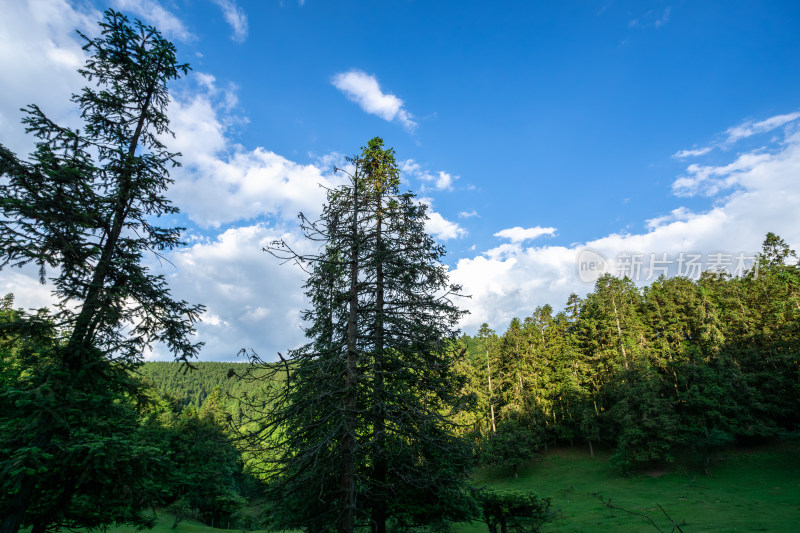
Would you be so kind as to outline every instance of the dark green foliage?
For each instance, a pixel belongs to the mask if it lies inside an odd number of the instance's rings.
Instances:
[[[518,454],[527,457],[555,442],[586,443],[591,454],[598,442],[614,450],[612,461],[623,473],[671,460],[677,449],[690,448],[707,470],[714,454],[734,442],[773,438],[800,426],[800,271],[795,254],[781,238],[768,233],[756,268],[739,279],[706,272],[699,280],[662,278],[639,290],[629,280],[603,276],[585,300],[572,295],[565,311],[554,316],[548,306],[538,308],[525,320],[514,319],[504,334],[491,342],[487,325],[477,337],[461,339],[468,352],[470,386],[465,391],[475,393],[488,416],[494,405],[498,429],[510,420],[517,420],[531,437],[532,448]],[[493,448],[499,441],[485,421],[480,425],[484,450]],[[487,360],[491,362],[495,404],[488,403]],[[503,464],[490,454],[482,455],[485,464]],[[477,420],[489,420],[483,414]]]
[[[192,409],[185,409],[169,429],[170,437],[166,448],[170,463],[170,496],[178,499],[171,504],[170,508],[179,510],[184,517],[191,517],[209,524],[225,524],[246,503],[239,490],[237,475],[242,471],[238,452],[215,420],[221,416],[212,407],[198,413]]]
[[[157,216],[178,213],[163,194],[170,183],[168,171],[178,162],[159,139],[169,133],[167,84],[188,71],[188,66],[177,63],[174,46],[153,28],[107,10],[97,38],[83,36],[89,57],[81,73],[91,85],[72,97],[85,124],[81,131],[58,126],[35,105],[28,106],[23,123],[37,139],[36,149],[26,162],[0,145],[0,267],[38,265],[43,283],[50,267],[57,304],[54,316],[17,314],[4,333],[20,355],[2,381],[0,424],[2,442],[0,504],[4,511],[0,532],[15,533],[23,523],[32,525],[35,532],[63,527],[101,527],[112,522],[142,523],[141,509],[149,502],[149,492],[140,487],[151,471],[147,448],[137,445],[135,417],[125,405],[136,404],[140,386],[130,378],[128,371],[140,362],[143,349],[160,342],[184,362],[195,356],[200,345],[191,341],[193,325],[203,308],[172,299],[163,276],[152,274],[143,263],[144,253],[160,254],[179,245],[180,228],[163,228],[153,225]]]
[[[623,374],[621,381],[612,395],[612,405],[606,414],[615,424],[616,449],[610,460],[611,464],[621,472],[626,473],[654,462],[672,460],[672,452],[676,446],[685,442],[685,436],[681,432],[680,420],[676,411],[674,397],[667,396],[659,375],[645,367]]]
[[[489,434],[483,441],[480,458],[481,464],[494,466],[511,467],[515,478],[518,476],[518,469],[521,464],[535,457],[535,445],[529,428],[521,424],[516,419],[509,419],[501,422],[497,428],[497,432]]]
[[[162,459],[155,489],[159,497],[159,505],[167,507],[179,520],[190,518],[212,525],[238,526],[243,524],[237,513],[246,503],[247,499],[262,496],[261,487],[252,477],[244,472],[241,454],[229,436],[228,398],[218,389],[214,389],[198,411],[193,405],[183,407],[174,400],[150,391],[152,397],[140,421],[142,438],[158,449]]]
[[[543,525],[552,520],[552,515],[549,498],[541,498],[529,491],[511,490],[499,490],[484,488],[474,491],[483,519],[486,523],[490,533],[527,532],[540,532]]]
[[[300,256],[280,242],[269,249],[274,255],[305,264],[310,274],[305,288],[312,307],[306,312],[308,344],[292,353],[286,368],[274,365],[269,372],[285,375],[286,386],[261,399],[265,409],[249,439],[268,477],[273,502],[269,514],[276,527],[350,531],[359,526],[372,524],[376,533],[384,533],[388,519],[406,528],[463,517],[470,453],[454,434],[453,414],[465,405],[461,392],[463,381],[453,368],[459,356],[454,328],[462,313],[450,301],[459,289],[448,284],[446,268],[439,262],[444,250],[425,232],[426,208],[409,193],[399,193],[399,174],[392,150],[382,148],[382,140],[375,138],[353,159],[348,184],[330,191],[320,220],[312,222],[300,216],[309,239],[320,244],[318,255]],[[244,412],[251,415],[258,409],[252,404]]]
[[[21,322],[21,314],[10,309],[12,299],[7,297],[0,312],[0,379],[3,385],[0,395],[0,456],[3,495],[0,499],[0,516],[14,516],[14,495],[26,489],[38,496],[22,518],[22,522],[36,529],[49,528],[101,527],[111,523],[130,523],[146,527],[152,520],[146,510],[159,500],[155,484],[156,472],[162,464],[161,451],[140,437],[137,408],[139,387],[119,365],[109,365],[98,350],[88,354],[79,374],[80,381],[73,381],[75,374],[61,368],[64,347],[59,345],[50,317],[44,311]],[[50,429],[47,443],[41,439],[40,427],[47,424]]]

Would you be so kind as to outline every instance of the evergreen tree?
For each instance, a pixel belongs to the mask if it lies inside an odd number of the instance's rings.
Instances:
[[[88,463],[104,464],[112,451],[98,439],[84,456],[75,453],[74,441],[84,428],[105,427],[114,415],[112,395],[136,394],[125,371],[140,362],[142,351],[155,342],[163,342],[180,361],[192,359],[199,347],[190,340],[194,322],[203,308],[172,299],[162,276],[152,274],[143,263],[143,253],[161,253],[179,245],[180,228],[163,228],[153,225],[154,217],[178,212],[162,194],[170,183],[168,168],[177,165],[177,154],[169,152],[159,139],[169,133],[167,83],[188,72],[188,66],[177,63],[174,46],[153,28],[107,10],[98,38],[83,37],[90,56],[80,73],[93,84],[72,97],[85,123],[82,131],[59,126],[34,105],[28,106],[23,122],[39,141],[29,161],[23,161],[0,145],[0,267],[37,264],[43,282],[52,268],[51,280],[59,301],[54,319],[56,340],[46,348],[50,371],[40,374],[37,382],[22,382],[2,392],[4,399],[32,412],[25,454],[0,455],[2,477],[3,533],[15,533],[23,522],[34,525],[34,532],[50,524],[53,505],[74,506],[94,488],[76,473]],[[34,334],[29,326],[32,318],[23,316],[13,325],[22,336]],[[58,479],[60,471],[63,478],[75,479],[56,494],[47,479]],[[90,482],[119,483],[110,470]],[[58,401],[49,403],[39,393],[44,386]],[[127,516],[122,510],[118,516],[106,516],[104,524]],[[0,416],[19,416],[25,413],[3,411]],[[78,517],[69,524],[71,528],[82,525]],[[90,527],[102,525],[87,519]],[[15,438],[4,431],[3,438]]]
[[[475,374],[481,382],[480,384],[476,383],[475,388],[479,391],[478,398],[483,400],[478,404],[483,406],[488,415],[491,432],[494,433],[497,431],[497,425],[495,413],[495,409],[498,403],[496,399],[494,390],[497,386],[498,358],[497,352],[498,348],[498,338],[494,330],[490,329],[487,323],[483,323],[478,333],[477,337],[482,354],[474,360],[476,369],[480,369]],[[485,379],[483,370],[485,366]],[[493,376],[495,381],[493,385]]]
[[[454,435],[452,416],[461,406],[461,377],[454,372],[456,339],[454,327],[462,313],[451,302],[459,287],[449,286],[445,267],[439,261],[444,251],[425,231],[425,206],[416,202],[412,193],[399,193],[399,174],[392,149],[385,149],[381,139],[375,137],[352,161],[348,184],[330,191],[320,220],[311,223],[302,217],[308,238],[320,243],[320,254],[302,257],[278,242],[270,251],[276,255],[308,264],[310,274],[305,287],[312,307],[306,313],[310,343],[292,353],[281,369],[287,376],[286,387],[262,402],[271,405],[258,433],[251,435],[251,443],[262,449],[274,500],[271,514],[277,525],[319,531],[334,527],[346,532],[367,524],[380,533],[384,533],[388,518],[405,527],[464,517],[469,508],[465,482],[470,453]]]

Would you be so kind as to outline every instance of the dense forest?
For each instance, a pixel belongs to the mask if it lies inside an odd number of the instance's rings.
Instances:
[[[247,363],[199,362],[192,363],[191,367],[171,362],[147,362],[136,369],[136,375],[158,392],[177,401],[182,405],[186,406],[191,405],[198,409],[203,405],[206,399],[215,389],[219,389],[225,397],[240,397],[257,388],[257,381],[248,381],[240,380],[236,376],[242,374]]]
[[[590,456],[598,446],[611,451],[611,462],[620,475],[668,463],[680,456],[711,474],[715,454],[734,446],[795,436],[800,428],[799,326],[800,322],[800,273],[794,252],[776,235],[768,234],[756,267],[743,278],[730,278],[708,273],[696,281],[684,278],[661,279],[638,289],[628,280],[607,276],[598,280],[594,291],[583,298],[572,295],[565,310],[555,313],[550,305],[537,308],[529,318],[513,320],[501,336],[484,324],[477,336],[461,335],[459,342],[467,352],[457,369],[467,378],[463,391],[476,400],[471,409],[461,412],[459,435],[470,443],[473,465],[517,467],[553,446],[583,447]],[[136,371],[163,394],[202,411],[216,408],[241,421],[242,393],[255,394],[258,381],[243,381],[237,377],[245,372],[246,363],[196,363],[193,371],[178,363],[150,363]]]
[[[477,461],[489,464],[513,464],[555,445],[585,446],[589,454],[597,444],[614,450],[613,459],[622,473],[657,462],[672,460],[677,452],[689,451],[708,468],[714,452],[730,444],[790,435],[800,429],[800,273],[794,252],[776,235],[768,234],[756,269],[739,279],[707,273],[698,281],[682,278],[660,279],[641,289],[628,280],[607,276],[598,280],[594,291],[582,298],[572,295],[563,311],[555,313],[550,305],[537,308],[529,318],[513,320],[501,336],[484,324],[477,336],[462,335],[458,340],[468,353],[458,369],[469,378],[464,391],[477,399],[474,408],[461,414],[465,427],[460,433],[473,442]],[[193,372],[176,363],[146,363],[138,371],[161,392],[199,408],[215,387],[234,398],[248,387],[230,372],[245,367],[245,363],[196,363]]]
[[[296,261],[306,268],[305,344],[277,357],[248,353],[249,363],[200,363],[194,327],[205,308],[172,297],[164,277],[150,271],[144,258],[180,247],[181,228],[161,228],[153,220],[179,212],[164,196],[177,158],[161,141],[169,132],[167,84],[190,71],[156,29],[108,10],[96,38],[83,37],[90,59],[80,73],[94,84],[73,97],[85,123],[80,131],[59,126],[34,105],[26,110],[25,126],[37,139],[37,149],[24,161],[0,144],[0,267],[32,265],[53,285],[56,305],[28,313],[8,294],[0,302],[0,533],[29,528],[34,533],[125,524],[152,528],[157,508],[169,510],[177,522],[190,517],[215,527],[318,531],[448,530],[454,523],[479,520],[492,531],[537,531],[553,516],[546,495],[473,486],[470,477],[476,467],[517,467],[554,445],[612,449],[611,460],[620,476],[686,454],[711,473],[716,453],[736,443],[796,436],[800,426],[800,269],[796,254],[778,235],[767,234],[755,266],[739,278],[707,271],[698,280],[661,277],[645,287],[605,274],[586,297],[571,296],[561,312],[544,305],[498,334],[485,323],[476,336],[460,335],[456,326],[465,313],[453,303],[462,290],[449,282],[443,247],[426,232],[427,205],[401,189],[400,169],[393,150],[376,136],[349,158],[342,185],[329,190],[319,219],[300,218],[301,229],[316,250],[302,254],[281,240],[266,248],[265,260]],[[157,342],[169,349],[176,362],[143,363],[143,354]]]
[[[582,298],[572,294],[562,312],[554,313],[552,306],[537,307],[529,318],[513,320],[501,336],[484,325],[476,337],[463,337],[470,354],[464,370],[470,377],[469,390],[478,397],[479,409],[464,418],[481,428],[473,436],[483,444],[485,461],[521,461],[520,450],[546,449],[549,444],[564,443],[586,445],[590,451],[597,442],[614,449],[612,460],[623,473],[656,461],[671,461],[677,452],[688,447],[707,468],[715,451],[734,442],[774,438],[800,429],[800,271],[795,254],[778,235],[767,234],[757,266],[740,279],[707,272],[697,281],[685,278],[661,278],[641,289],[628,280],[607,275],[598,279],[593,292]]]

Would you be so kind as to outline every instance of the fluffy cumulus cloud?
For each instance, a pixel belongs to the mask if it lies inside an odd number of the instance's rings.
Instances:
[[[523,228],[519,226],[502,230],[493,235],[497,237],[508,239],[513,243],[519,243],[528,240],[532,240],[544,235],[549,235],[551,236],[555,234],[556,228],[550,227],[544,227],[538,226],[530,228]]]
[[[248,21],[247,16],[244,10],[236,4],[235,0],[212,0],[222,11],[226,21],[230,26],[233,32],[231,37],[235,42],[243,43],[246,39],[248,35]]]
[[[398,120],[408,132],[413,132],[417,125],[412,116],[404,107],[404,101],[393,94],[383,92],[377,79],[373,76],[359,70],[352,70],[335,75],[330,82],[349,99],[357,104],[366,112],[377,116],[387,121]]]
[[[169,110],[175,138],[169,140],[170,149],[181,152],[183,166],[174,172],[176,182],[169,192],[170,196],[194,222],[203,227],[218,227],[223,224],[269,216],[292,219],[301,211],[311,215],[317,212],[325,199],[325,191],[320,185],[331,187],[341,182],[342,177],[324,173],[321,166],[299,164],[260,146],[249,150],[230,141],[228,129],[240,120],[230,113],[237,100],[232,89],[219,89],[213,76],[200,73],[196,75],[197,90],[177,95]]]
[[[51,117],[63,124],[76,125],[79,119],[68,97],[81,87],[83,79],[75,70],[84,64],[85,55],[81,47],[82,41],[75,33],[76,28],[88,35],[97,33],[97,22],[103,15],[98,11],[80,6],[74,7],[64,0],[41,1],[36,0],[4,2],[3,13],[0,17],[0,42],[4,43],[0,48],[0,70],[3,74],[2,89],[0,96],[0,141],[15,152],[27,153],[33,148],[33,140],[24,133],[24,129],[20,122],[22,115],[19,109],[34,102]]]
[[[165,267],[165,273],[175,296],[206,305],[206,311],[197,327],[197,338],[205,342],[202,359],[235,360],[240,349],[253,350],[266,359],[275,359],[277,353],[296,347],[303,342],[301,313],[306,303],[302,288],[306,275],[296,264],[283,262],[262,251],[274,241],[282,239],[299,251],[306,252],[308,244],[295,232],[261,223],[229,229],[210,240],[196,243],[172,256],[173,267]],[[170,358],[157,347],[152,357]]]
[[[419,201],[427,206],[427,211],[428,219],[426,223],[426,231],[441,241],[444,241],[458,238],[462,238],[467,235],[467,231],[458,224],[446,219],[439,213],[433,209],[433,201],[429,198],[420,198]]]
[[[501,244],[475,257],[461,259],[451,272],[452,280],[463,285],[465,293],[473,296],[462,305],[471,311],[461,324],[467,332],[473,332],[484,322],[502,330],[514,316],[527,316],[539,305],[550,304],[557,308],[562,307],[571,292],[585,294],[593,289],[593,277],[581,270],[589,260],[603,262],[605,271],[618,275],[627,275],[640,284],[650,283],[661,273],[695,276],[700,272],[689,266],[693,262],[702,270],[718,267],[732,273],[739,273],[750,266],[767,232],[776,232],[797,250],[800,245],[800,228],[797,211],[800,199],[800,133],[787,128],[782,137],[750,151],[734,156],[733,161],[719,165],[693,165],[687,168],[686,176],[677,178],[674,185],[676,191],[689,189],[713,195],[713,206],[706,210],[696,211],[681,207],[646,221],[647,232],[635,234],[612,234],[602,238],[569,246],[525,246],[521,240],[513,241],[512,235],[523,235],[522,231],[497,232],[499,237],[512,238],[512,243]]]

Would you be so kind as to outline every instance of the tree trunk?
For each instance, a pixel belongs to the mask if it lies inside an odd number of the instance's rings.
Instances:
[[[489,392],[489,400],[490,406],[491,424],[493,433],[496,433],[496,424],[495,419],[493,398],[492,393],[491,372],[490,367],[489,352],[488,347],[486,351],[487,365],[488,386]]]
[[[622,334],[620,322],[616,305],[614,297],[612,295],[612,302],[616,324],[622,354],[625,368],[627,370],[629,369],[629,365]]]
[[[33,494],[35,486],[35,481],[31,476],[26,476],[22,481],[20,491],[11,499],[9,507],[10,511],[3,520],[0,530],[1,533],[17,533],[24,517],[25,511]]]
[[[100,258],[97,263],[82,306],[69,339],[64,364],[69,370],[75,370],[80,367],[84,354],[84,349],[91,345],[93,338],[101,295],[109,268],[114,258],[117,244],[121,235],[133,199],[131,192],[131,177],[132,171],[127,161],[122,164],[121,173],[118,178],[119,188],[113,215]],[[131,158],[135,156],[139,140],[145,126],[147,112],[155,87],[155,80],[148,91],[138,119],[136,128],[128,148],[126,157]]]
[[[356,173],[355,184],[353,191],[353,216],[351,230],[351,237],[353,241],[350,262],[349,312],[347,330],[347,357],[345,381],[345,423],[344,427],[345,433],[341,444],[342,468],[340,480],[341,492],[340,502],[342,511],[339,527],[339,533],[352,533],[354,529],[355,515],[355,449],[356,397],[355,392],[358,354],[357,355],[356,333],[358,306],[358,270],[359,266],[358,257],[358,182]]]
[[[382,229],[381,198],[381,191],[376,191],[377,201],[376,256],[376,313],[375,336],[375,357],[374,364],[375,386],[373,396],[375,416],[373,433],[376,452],[372,477],[373,485],[376,495],[373,503],[371,520],[373,533],[386,533],[387,496],[386,491],[387,462],[384,443],[385,439],[384,386],[383,356],[384,334],[384,283]]]

